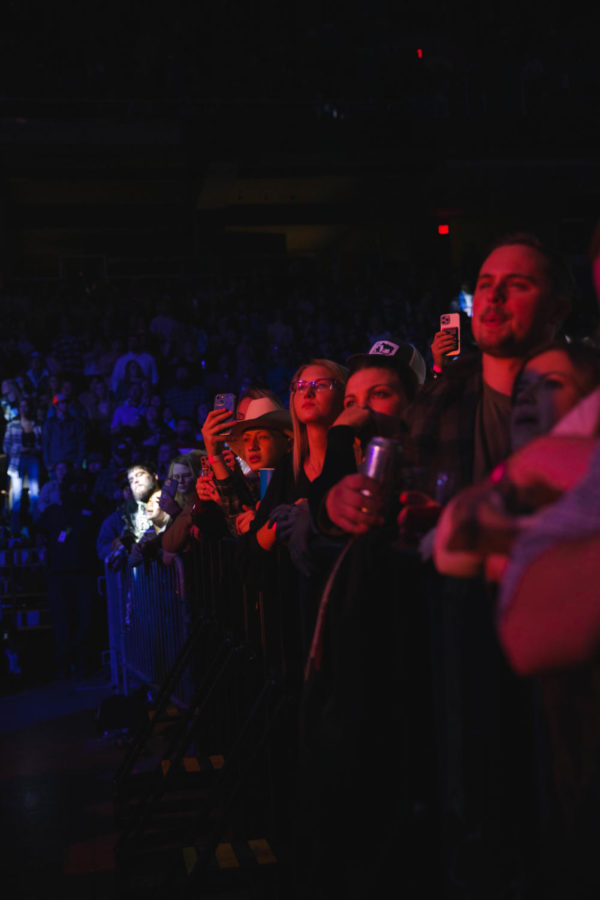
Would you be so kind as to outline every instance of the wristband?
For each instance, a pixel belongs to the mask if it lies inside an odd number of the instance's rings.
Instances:
[[[432,367],[433,374],[437,375],[442,374],[442,367],[441,367],[436,364],[435,363]]]
[[[221,454],[217,454],[213,456],[208,456],[208,463],[212,465],[215,461],[219,461],[223,460]]]

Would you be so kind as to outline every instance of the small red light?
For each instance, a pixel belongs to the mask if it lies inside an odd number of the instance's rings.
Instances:
[[[443,235],[449,234],[449,225],[447,224],[440,224],[442,225],[438,225],[438,234]]]
[[[419,59],[422,59],[423,57],[423,52],[421,48],[417,49],[417,55]]]

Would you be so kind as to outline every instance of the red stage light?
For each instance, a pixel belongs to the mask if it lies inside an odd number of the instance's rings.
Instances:
[[[449,225],[447,224],[442,224],[438,225],[438,234],[442,235],[446,235],[449,234]]]

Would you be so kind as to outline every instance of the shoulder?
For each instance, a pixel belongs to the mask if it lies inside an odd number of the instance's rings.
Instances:
[[[470,354],[454,363],[446,369],[441,377],[433,381],[427,382],[419,391],[414,399],[405,412],[405,421],[409,422],[421,408],[427,407],[439,400],[445,403],[449,402],[453,397],[457,398],[468,393],[478,393],[481,388],[482,379],[481,358],[480,354]]]

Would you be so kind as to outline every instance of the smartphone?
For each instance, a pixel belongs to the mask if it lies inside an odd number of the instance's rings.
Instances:
[[[235,408],[235,394],[231,393],[220,393],[215,395],[214,405],[214,409],[228,409],[233,415]]]
[[[172,498],[174,498],[177,491],[178,483],[173,479],[167,478],[163,485],[162,490]]]
[[[447,356],[455,356],[459,355],[461,351],[460,343],[460,315],[457,313],[451,313],[449,314],[442,314],[440,318],[440,330],[444,331],[448,331],[454,335],[455,339],[454,349],[445,354]]]
[[[232,424],[233,423],[235,414],[235,394],[231,393],[220,393],[215,396],[214,405],[214,409],[226,409],[230,411]],[[229,435],[232,432],[223,432],[221,433]]]

